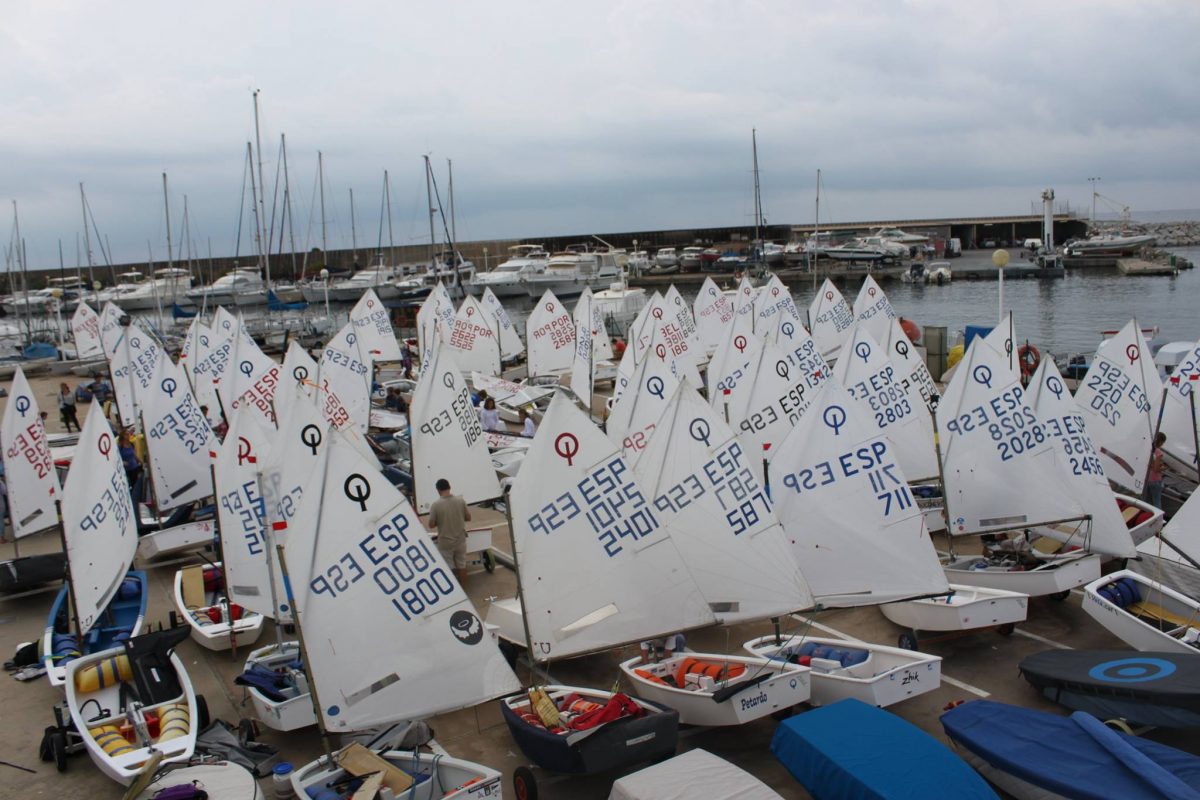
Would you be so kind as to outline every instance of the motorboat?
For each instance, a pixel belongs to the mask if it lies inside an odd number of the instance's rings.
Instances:
[[[310,303],[320,303],[325,301],[327,295],[329,302],[356,303],[367,289],[373,289],[381,300],[393,299],[399,292],[395,285],[398,274],[397,268],[380,263],[354,273],[348,279],[332,282],[326,287],[323,281],[311,283],[304,287],[302,291],[305,300]]]
[[[679,268],[679,256],[676,247],[664,247],[657,250],[654,260],[656,267],[663,269]]]
[[[853,261],[893,261],[898,257],[895,253],[894,248],[880,244],[867,244],[861,238],[841,245],[826,247],[822,255],[836,260]]]
[[[705,249],[697,246],[689,246],[683,248],[679,255],[678,261],[681,272],[698,272],[701,266],[702,255]]]
[[[810,256],[804,240],[793,240],[788,242],[784,247],[784,261],[790,265],[794,266],[806,263]]]
[[[720,248],[711,247],[705,249],[701,252],[700,263],[700,267],[702,271],[709,271],[722,254]]]
[[[185,296],[198,306],[206,304],[210,307],[235,305],[240,306],[260,305],[266,303],[266,287],[257,267],[235,267],[232,271],[218,278],[210,285],[191,289],[185,292]]]
[[[609,288],[593,293],[593,310],[603,319],[610,332],[614,330],[624,332],[648,302],[644,288],[630,288],[624,281],[609,284]]]
[[[1148,234],[1144,235],[1129,235],[1103,234],[1090,237],[1086,239],[1069,242],[1064,247],[1067,256],[1114,256],[1133,255],[1143,248],[1153,246],[1156,242],[1156,236]]]
[[[119,282],[106,299],[101,292],[101,301],[111,300],[117,303],[123,310],[130,311],[145,310],[160,308],[169,309],[172,303],[187,303],[187,293],[192,284],[191,276],[187,269],[171,267],[155,270],[151,278],[145,278],[141,273],[133,272],[118,276]]]
[[[946,261],[939,261],[927,264],[923,271],[923,278],[925,283],[933,283],[938,285],[949,284],[952,280],[952,269],[950,263]]]
[[[877,236],[883,239],[896,242],[908,248],[928,244],[930,238],[924,235],[908,233],[898,228],[880,228],[872,232],[872,236]]]
[[[447,286],[451,286],[457,283],[465,287],[470,285],[473,281],[476,273],[476,266],[469,260],[465,259],[460,251],[453,253],[445,251],[436,255],[421,277],[425,283],[431,287],[435,285],[440,281]]]
[[[522,282],[529,296],[536,300],[549,290],[559,297],[577,295],[585,288],[593,288],[609,285],[614,281],[622,278],[623,274],[614,254],[608,251],[593,251],[587,252],[566,251],[556,253],[549,258],[544,273],[526,276]]]
[[[785,250],[784,246],[777,243],[769,242],[763,242],[760,249],[762,261],[769,266],[777,266],[785,261]]]
[[[731,273],[742,269],[746,263],[746,257],[739,253],[734,251],[725,251],[715,261],[707,262],[707,266],[706,271],[725,273]]]
[[[521,281],[526,277],[544,273],[550,256],[541,245],[523,244],[509,247],[510,257],[491,271],[475,274],[470,283],[465,285],[466,290],[473,295],[481,295],[485,289],[490,289],[497,297],[524,296],[527,292]]]

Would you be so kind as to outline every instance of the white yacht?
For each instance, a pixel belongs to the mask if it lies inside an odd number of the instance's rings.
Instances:
[[[170,309],[172,302],[183,305],[188,302],[187,294],[191,286],[191,276],[187,269],[179,268],[163,268],[155,271],[152,278],[148,279],[139,272],[126,273],[118,276],[118,284],[108,293],[101,293],[101,302],[113,300],[125,311],[154,309],[159,308]]]
[[[593,296],[593,308],[605,322],[606,326],[610,333],[615,331],[624,334],[642,309],[648,302],[644,288],[630,288],[624,281],[611,283],[608,289],[595,292]]]
[[[880,228],[872,233],[885,239],[897,242],[907,247],[911,247],[919,245],[924,245],[929,243],[929,238],[923,235],[908,233],[898,228]]]
[[[823,255],[839,260],[856,261],[893,261],[899,258],[904,254],[897,252],[897,248],[901,251],[907,252],[905,248],[893,242],[886,242],[878,237],[864,237],[841,245],[825,248]]]
[[[679,267],[679,258],[675,247],[663,247],[658,250],[655,255],[655,263],[657,267],[670,269],[668,268]]]
[[[691,246],[683,248],[679,256],[679,264],[682,272],[695,272],[700,270],[701,266],[701,261],[705,248],[696,246]]]
[[[458,280],[463,286],[467,286],[473,281],[476,269],[473,263],[463,257],[461,252],[456,253],[455,259],[449,250],[436,255],[433,264],[428,267],[423,280],[431,286],[435,285],[440,280],[448,286],[455,283],[455,270],[451,261],[457,262]]]
[[[609,285],[624,277],[615,253],[608,251],[592,251],[588,252],[566,251],[550,256],[544,273],[527,277],[522,281],[528,294],[536,300],[549,288],[558,298],[580,294],[584,287],[594,288]]]
[[[184,295],[197,305],[207,304],[211,309],[221,305],[236,305],[241,306],[266,304],[266,286],[256,267],[235,267],[233,271],[222,276],[209,285],[188,290]]]
[[[303,287],[302,292],[304,299],[310,303],[323,303],[327,297],[330,302],[356,303],[367,289],[373,289],[381,300],[392,299],[400,293],[395,284],[400,272],[396,267],[383,265],[381,255],[379,263],[361,270],[342,280],[331,280],[327,288],[324,281],[317,280]]]
[[[527,292],[521,281],[527,277],[543,274],[549,261],[549,255],[541,245],[523,244],[509,247],[510,257],[491,271],[477,274],[465,287],[467,291],[476,296],[482,295],[484,290],[490,288],[496,297],[523,296]]]
[[[654,265],[653,260],[645,250],[636,250],[628,254],[626,267],[628,271],[636,275],[641,274]]]

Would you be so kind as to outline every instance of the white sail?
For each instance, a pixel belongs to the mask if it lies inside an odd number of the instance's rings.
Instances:
[[[282,427],[283,421],[289,416],[291,407],[297,400],[314,405],[319,371],[319,365],[297,341],[292,340],[284,357],[280,373],[279,385],[276,389],[274,397],[274,407],[277,419]]]
[[[151,390],[155,366],[159,357],[163,355],[162,348],[153,336],[134,323],[123,329],[110,363],[110,369],[122,424],[126,427],[135,426],[141,414],[141,405]]]
[[[1016,380],[1020,380],[1020,367],[1018,360],[1014,320],[1012,312],[1007,312],[998,324],[986,335],[985,339],[995,350],[1003,355],[1008,369],[1012,377]]]
[[[606,423],[606,433],[613,442],[623,448],[625,455],[630,456],[644,448],[655,431],[655,427],[680,381],[680,377],[676,373],[664,347],[656,345],[637,366],[629,385],[613,406]]]
[[[597,362],[611,360],[614,354],[611,340],[605,319],[599,304],[594,302],[594,296],[590,288],[584,287],[581,293],[579,302],[582,303],[586,296],[591,312],[591,328],[593,359]]]
[[[111,301],[102,308],[100,316],[100,334],[104,355],[110,360],[116,352],[119,341],[123,332],[123,328],[120,323],[121,319],[126,316],[124,311]]]
[[[347,323],[325,346],[318,366],[319,384],[322,390],[321,401],[325,419],[339,429],[352,427],[361,432],[367,432],[369,422],[372,366],[369,360],[363,358],[352,323]]]
[[[712,357],[706,375],[708,381],[707,398],[711,406],[719,412],[725,420],[730,421],[730,409],[744,407],[752,387],[765,342],[754,335],[729,335]]]
[[[648,324],[651,312],[662,300],[661,294],[656,290],[637,314],[627,330],[627,336],[628,350],[633,351],[633,367],[637,364],[649,346],[651,337]]]
[[[137,524],[129,488],[116,438],[100,407],[94,403],[85,421],[65,485],[61,504],[64,536],[76,614],[81,632],[86,632],[94,625],[115,595],[133,560],[137,545]]]
[[[754,329],[760,336],[769,341],[775,341],[780,327],[785,320],[797,324],[801,319],[790,292],[779,277],[772,274],[766,285],[762,288],[755,299],[754,305],[755,320]]]
[[[684,361],[694,366],[698,366],[706,361],[707,355],[700,340],[698,330],[690,307],[683,299],[673,283],[664,296],[663,305],[669,317],[666,325],[660,323],[659,327],[663,334],[663,339],[671,349],[677,361]]]
[[[327,731],[358,731],[407,719],[417,719],[472,705],[519,690],[520,685],[417,517],[401,493],[337,433],[332,439],[322,452],[326,463],[305,490],[302,514],[318,520],[316,526],[299,526],[290,533],[285,555],[289,580],[295,591],[307,659],[307,672]]]
[[[1162,385],[1149,349],[1135,320],[1131,320],[1098,350],[1083,381],[1076,390],[1075,398],[1086,421],[1094,443],[1100,447],[1100,456],[1106,477],[1139,496],[1143,491],[1151,453],[1158,407],[1161,401]]]
[[[589,289],[585,288],[579,299],[573,313],[573,321],[575,328],[575,345],[570,376],[570,387],[586,409],[591,412],[595,362],[593,328],[593,298]]]
[[[455,494],[462,496],[468,504],[499,497],[500,487],[489,454],[477,411],[472,405],[469,391],[451,354],[443,347],[436,350],[431,361],[414,390],[410,413],[413,481],[418,513],[426,513],[437,496],[436,481],[443,478],[450,481]]]
[[[813,407],[788,434],[771,460],[771,485],[777,514],[792,544],[793,553],[818,604],[840,607],[876,604],[948,591],[946,580],[924,524],[922,511],[916,504],[890,442],[869,425],[848,393],[834,381],[827,381],[817,392]]]
[[[919,351],[903,330],[898,319],[892,319],[888,335],[883,343],[893,364],[896,368],[896,378],[901,384],[915,408],[928,408],[933,396],[940,393]]]
[[[157,507],[160,512],[191,503],[211,495],[212,489],[208,453],[215,448],[216,441],[185,376],[183,368],[172,362],[164,353],[157,360],[151,391],[145,395],[142,411],[149,457],[147,466],[155,492]]]
[[[76,348],[76,356],[78,360],[83,360],[105,356],[104,349],[100,334],[100,316],[85,302],[81,301],[73,314],[70,325]]]
[[[1056,445],[1026,400],[1019,381],[1012,379],[1003,356],[981,337],[974,338],[936,411],[944,476],[946,510],[952,535],[1027,528],[1043,523],[1082,517],[1086,512],[1064,482],[1055,459]]]
[[[197,337],[199,356],[192,366],[195,379],[193,385],[199,403],[208,408],[207,418],[216,425],[222,418],[222,413],[233,414],[231,409],[222,410],[216,389],[230,362],[236,330],[236,319],[221,306],[217,311],[207,333],[201,332]]]
[[[897,316],[885,293],[872,276],[868,274],[865,278],[855,301],[853,309],[855,320],[861,323],[870,321],[874,316],[881,315],[892,318]]]
[[[230,366],[226,368],[218,387],[227,415],[244,405],[255,408],[270,426],[276,426],[276,419],[273,407],[273,399],[280,377],[280,366],[263,353],[247,332],[240,318],[236,326],[237,331],[233,338],[233,347]]]
[[[60,485],[41,418],[39,404],[21,368],[17,365],[0,427],[0,448],[3,454],[9,513],[15,539],[58,525],[55,501],[61,499]]]
[[[620,452],[567,398],[556,396],[542,422],[510,493],[514,541],[533,656],[541,661],[565,657],[713,623],[715,619],[699,586],[684,564],[679,545],[660,521],[647,493]]]
[[[750,329],[754,331],[754,323],[755,311],[754,304],[758,291],[753,285],[748,276],[743,275],[739,282],[737,289],[732,301],[736,321],[741,321],[743,326],[748,319]]]
[[[728,299],[718,287],[711,277],[706,277],[693,303],[693,317],[696,323],[698,336],[706,354],[711,356],[724,340],[727,327],[733,321],[733,309]]]
[[[833,370],[834,376],[855,402],[868,428],[873,428],[887,436],[893,447],[894,454],[905,474],[915,480],[934,478],[938,475],[937,455],[934,448],[933,421],[927,406],[923,403],[914,404],[901,382],[897,370],[885,349],[860,325],[856,325]]]
[[[574,326],[571,316],[551,291],[547,290],[537,302],[526,320],[526,342],[528,357],[528,375],[533,376],[566,372],[571,368],[574,352]]]
[[[633,378],[636,367],[634,352],[632,347],[627,347],[618,363],[617,372],[613,385],[612,400],[613,405],[620,400]]]
[[[1182,591],[1196,598],[1196,589],[1192,587],[1200,584],[1200,571],[1195,562],[1200,562],[1200,492],[1193,491],[1189,498],[1164,526],[1159,535],[1146,539],[1137,548],[1140,554],[1154,556],[1185,568],[1188,578]],[[1156,579],[1169,577],[1153,572],[1155,562],[1142,568],[1142,572]]]
[[[749,314],[735,314],[730,323],[725,326],[725,337],[710,359],[707,370],[707,389],[710,402],[714,402],[714,391],[718,385],[724,382],[735,371],[741,368],[761,340],[753,332],[753,316]]]
[[[231,600],[252,611],[274,618],[281,616],[272,603],[269,561],[273,558],[266,526],[266,509],[259,477],[270,455],[272,443],[279,434],[268,426],[265,420],[251,408],[245,407],[232,413],[229,430],[218,454],[214,468],[217,510],[227,591]]]
[[[498,325],[493,316],[485,312],[473,295],[466,294],[452,324],[449,338],[443,342],[443,348],[448,349],[461,369],[480,372],[491,375],[499,375],[501,370],[501,349],[498,334]]]
[[[349,316],[359,342],[360,351],[374,362],[383,362],[400,361],[402,357],[400,346],[395,336],[387,309],[372,288],[368,288],[352,309]]]
[[[444,286],[440,280],[421,305],[417,315],[418,346],[423,363],[430,358],[437,339],[444,341],[448,339],[455,312],[454,306]]]
[[[821,353],[826,359],[836,359],[839,355],[842,345],[855,318],[849,305],[841,293],[827,277],[809,307],[809,323],[811,334],[816,342]]]
[[[1193,477],[1198,474],[1196,445],[1197,433],[1200,428],[1200,406],[1193,395],[1200,387],[1200,342],[1197,342],[1170,375],[1166,388],[1166,397],[1160,429],[1165,435],[1164,451],[1186,467],[1190,468]]]
[[[207,334],[208,326],[196,315],[192,320],[183,339],[177,361],[194,393],[196,392],[194,364],[200,352],[199,336],[203,333]]]
[[[1051,526],[1038,531],[1054,539],[1087,547],[1089,551],[1123,558],[1136,557],[1134,545],[1100,461],[1099,452],[1092,441],[1079,408],[1066,386],[1052,357],[1046,356],[1032,377],[1027,389],[1027,399],[1047,434],[1055,443],[1056,462],[1071,492],[1092,517],[1090,525]]]
[[[761,477],[761,458],[772,458],[776,449],[792,429],[807,414],[816,396],[816,390],[830,378],[830,368],[817,352],[815,342],[810,339],[795,350],[786,350],[776,345],[764,344],[756,364],[750,366],[748,391],[735,388],[730,410],[730,424],[739,434],[748,453],[753,454],[752,466]]]
[[[777,519],[768,493],[748,466],[749,457],[733,432],[697,393],[686,380],[677,387],[647,447],[634,456],[633,468],[662,524],[670,529],[682,556],[713,611],[723,623],[763,619],[810,607],[813,603],[804,580],[790,554],[790,546]]]
[[[499,334],[502,360],[515,358],[524,352],[524,345],[507,311],[489,286],[485,288],[480,300],[480,304],[499,328]]]

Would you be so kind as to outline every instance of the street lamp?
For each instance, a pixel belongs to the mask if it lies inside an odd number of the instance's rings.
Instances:
[[[1008,264],[1010,260],[1010,255],[1008,251],[1004,249],[997,249],[992,255],[992,262],[998,269],[999,291],[999,315],[998,319],[1002,322],[1004,315],[1003,285],[1004,277],[1004,269]]]
[[[1088,180],[1092,187],[1092,203],[1091,220],[1093,227],[1096,220],[1096,200],[1097,196],[1096,185],[1102,179],[1099,177],[1089,177]]]
[[[638,239],[634,238],[632,241],[633,246],[636,277],[640,277],[641,267],[641,263],[636,254],[638,253]]]
[[[332,317],[330,312],[329,297],[328,288],[329,290],[329,277],[330,275],[328,269],[322,268],[320,271],[319,276],[323,283],[324,287],[324,297],[328,322],[332,325]]]
[[[489,271],[488,260],[488,248],[483,246],[484,266],[485,272]]]

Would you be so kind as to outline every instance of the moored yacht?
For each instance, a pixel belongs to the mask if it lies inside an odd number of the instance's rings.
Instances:
[[[675,247],[663,247],[656,252],[654,260],[657,267],[667,269],[679,266],[679,259],[677,251]]]
[[[395,267],[383,265],[381,253],[377,263],[355,273],[348,278],[331,282],[326,289],[324,282],[318,281],[308,284],[302,291],[305,300],[310,303],[324,302],[327,294],[329,302],[357,302],[367,289],[373,289],[381,300],[391,299],[399,293],[394,284],[399,272]]]
[[[266,304],[266,286],[256,267],[235,267],[233,271],[218,278],[210,285],[188,290],[184,295],[198,306],[206,302],[210,307],[222,305],[236,305],[240,306]]]
[[[521,244],[509,248],[510,255],[508,259],[489,272],[477,273],[465,287],[472,295],[482,295],[483,291],[490,288],[497,297],[525,295],[526,290],[521,281],[525,277],[543,274],[549,260],[549,255],[541,245],[531,244]]]
[[[614,253],[609,251],[595,251],[585,252],[567,251],[553,254],[549,259],[545,270],[542,274],[529,276],[522,281],[527,293],[534,299],[540,298],[548,288],[559,298],[580,294],[585,287],[592,288],[608,285],[623,277]]]
[[[1070,242],[1065,246],[1067,255],[1076,256],[1132,255],[1143,247],[1155,245],[1157,238],[1153,235],[1125,235],[1106,234],[1093,236],[1087,239]]]
[[[679,265],[682,272],[694,272],[699,270],[701,265],[701,259],[705,248],[696,246],[684,247],[679,256]]]
[[[611,284],[608,289],[593,293],[593,309],[604,321],[609,332],[624,335],[628,328],[648,301],[644,288],[630,288],[623,280]]]
[[[100,301],[113,300],[125,311],[153,309],[161,307],[169,310],[172,303],[184,304],[188,301],[186,295],[191,286],[191,276],[187,269],[171,267],[155,270],[152,277],[148,279],[139,272],[128,273],[118,276],[119,282],[108,297],[101,293]]]

